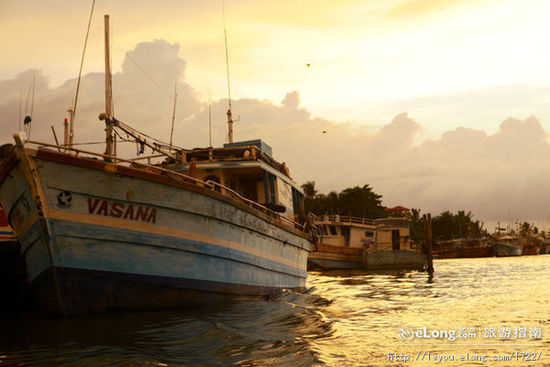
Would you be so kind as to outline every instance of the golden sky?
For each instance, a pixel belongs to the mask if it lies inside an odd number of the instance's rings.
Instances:
[[[237,141],[260,137],[273,146],[277,159],[288,162],[299,183],[314,179],[323,193],[369,182],[384,198],[385,205],[423,208],[436,214],[444,210],[472,210],[480,220],[501,221],[511,208],[513,218],[543,220],[550,227],[550,197],[546,192],[550,177],[550,67],[550,29],[547,25],[550,3],[546,0],[467,0],[259,1],[225,0],[234,116],[242,118],[234,125]],[[223,30],[222,1],[142,0],[97,0],[86,58],[77,123],[78,141],[101,141],[103,130],[96,119],[103,106],[103,14],[111,14],[115,106],[118,118],[160,138],[168,134],[171,120],[173,84],[179,73],[178,114],[176,118],[175,141],[186,147],[204,146],[208,141],[208,91],[213,92],[213,144],[220,145],[226,137],[225,115],[227,90]],[[26,110],[26,97],[34,73],[39,83],[33,118],[33,138],[52,141],[50,123],[60,127],[74,93],[91,0],[0,0],[0,139],[6,142],[17,127],[20,95]],[[149,80],[129,60],[134,57],[149,74]]]
[[[518,84],[550,83],[550,51],[547,46],[550,36],[550,27],[546,26],[550,2],[542,0],[365,0],[332,1],[294,0],[261,1],[227,0],[225,4],[231,63],[232,94],[236,98],[254,98],[280,101],[288,91],[299,90],[303,105],[317,115],[338,121],[351,121],[358,124],[381,124],[399,112],[407,112],[427,124],[432,133],[439,133],[455,125],[469,124],[494,131],[502,120],[517,112],[525,114],[512,117],[524,118],[534,114],[547,124],[550,114],[539,106],[520,106],[492,115],[485,110],[473,115],[471,102],[458,110],[441,106],[434,109],[422,102],[435,98],[450,99],[468,92]],[[187,63],[185,79],[206,99],[210,88],[214,99],[226,96],[222,1],[130,0],[97,0],[84,72],[103,71],[102,40],[103,14],[110,14],[113,22],[113,68],[119,71],[126,52],[133,49],[139,42],[163,39],[181,44],[180,55]],[[76,1],[1,0],[0,5],[0,78],[9,78],[30,67],[42,69],[55,86],[77,75],[79,62],[91,1]],[[415,109],[402,110],[400,102],[420,101]],[[510,94],[504,97],[508,106],[515,96]]]

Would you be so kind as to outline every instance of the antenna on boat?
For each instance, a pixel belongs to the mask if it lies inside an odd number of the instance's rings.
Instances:
[[[211,95],[211,91],[209,88],[209,147],[212,147],[212,134],[211,129],[212,111],[212,106]]]
[[[77,105],[80,85],[83,66],[90,28],[95,5],[95,0],[93,0],[85,39],[83,51],[82,53],[80,66],[75,96],[73,106],[66,112],[69,112],[69,126],[68,143],[66,140],[65,144],[68,144],[72,149],[74,137],[74,123]]]
[[[228,130],[228,137],[229,143],[233,143],[233,126],[232,111],[230,85],[230,73],[229,69],[228,50],[227,36],[225,16],[225,1],[222,2],[223,10],[224,36],[225,45],[226,67],[227,74],[228,96],[228,108],[227,112]]]
[[[109,26],[109,15],[104,15],[105,37],[105,103],[106,105],[105,109],[106,139],[106,156],[112,156],[115,152],[113,134],[113,127],[112,104],[112,83],[111,79],[110,56],[110,49]]]
[[[173,135],[175,116],[176,112],[177,98],[177,81],[175,82],[174,95],[174,102],[173,111],[171,128],[169,148],[170,150],[172,149],[173,141]]]

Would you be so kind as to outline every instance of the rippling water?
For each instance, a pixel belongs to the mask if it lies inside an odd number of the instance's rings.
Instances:
[[[306,366],[316,365],[337,366],[378,366],[433,365],[455,366],[478,365],[517,366],[550,366],[550,255],[529,257],[441,260],[435,262],[436,275],[431,280],[426,273],[412,272],[398,274],[352,273],[309,273],[308,290],[303,293],[286,292],[274,299],[248,299],[209,309],[116,314],[64,319],[48,318],[35,313],[0,319],[0,365],[43,366],[61,365],[74,366]],[[428,331],[474,329],[476,338],[440,339],[411,339],[409,333],[425,327]],[[485,328],[495,329],[496,337],[484,337]],[[493,357],[512,356],[510,361],[491,361]],[[436,359],[445,356],[456,360],[437,363]],[[527,333],[525,338],[516,337],[513,333],[523,330]],[[519,353],[533,353],[537,361],[521,360],[532,356]],[[500,337],[499,332],[512,331],[509,338]],[[459,360],[460,356],[477,361],[463,362]]]

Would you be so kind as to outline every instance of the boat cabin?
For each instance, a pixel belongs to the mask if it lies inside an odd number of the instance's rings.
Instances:
[[[376,250],[415,250],[411,247],[410,234],[410,221],[406,218],[383,218],[374,220],[377,227],[377,237]]]
[[[324,215],[319,217],[315,220],[315,224],[320,228],[322,235],[322,244],[331,246],[357,248],[362,248],[367,245],[376,243],[377,233],[377,229],[373,220],[348,216],[334,215]]]
[[[396,218],[370,219],[336,215],[324,215],[316,218],[315,223],[319,228],[322,234],[321,243],[325,245],[341,247],[360,248],[364,248],[370,251],[389,250],[412,250],[410,238],[410,224],[408,218]]]
[[[173,169],[215,185],[215,189],[224,194],[229,194],[227,188],[248,200],[261,204],[272,210],[280,213],[289,219],[297,220],[303,210],[303,193],[297,184],[292,180],[289,170],[284,162],[280,163],[273,158],[271,147],[261,140],[258,139],[224,144],[224,148],[198,148],[179,152],[181,159],[180,163],[172,162],[162,165],[166,168]]]

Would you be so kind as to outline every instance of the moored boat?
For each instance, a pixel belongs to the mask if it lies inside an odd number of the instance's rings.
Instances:
[[[376,220],[338,215],[326,215],[316,218],[315,224],[321,233],[313,251],[309,254],[308,267],[314,269],[330,270],[335,269],[397,270],[407,269],[422,269],[426,263],[426,257],[410,244],[410,232],[408,219],[402,218],[384,218]]]
[[[369,219],[338,215],[324,215],[315,218],[315,226],[319,229],[320,233],[318,243],[316,243],[314,251],[309,254],[308,265],[309,269],[358,269],[363,268],[363,249],[365,245],[375,244],[376,240],[376,234],[377,228],[374,220]]]
[[[410,221],[406,218],[383,218],[375,220],[377,231],[377,242],[373,245],[364,246],[363,260],[365,268],[369,270],[387,270],[391,269],[402,270],[422,270],[426,264],[426,257],[418,248],[414,248],[410,240]]]
[[[438,241],[434,247],[435,256],[440,259],[455,258],[468,258],[489,257],[493,257],[493,250],[489,243],[486,239],[470,239],[460,238],[458,239],[448,240],[442,241]]]
[[[133,129],[114,117],[111,100],[108,45],[106,51],[106,108],[99,118],[105,122],[106,152],[102,154],[72,148],[72,143],[61,145],[28,141],[24,133],[15,134],[16,145],[0,168],[0,201],[8,214],[8,220],[18,235],[29,278],[41,308],[47,312],[65,315],[95,313],[118,309],[160,309],[191,306],[223,301],[240,296],[268,296],[286,289],[303,289],[306,283],[308,254],[311,249],[311,237],[305,227],[301,202],[303,196],[285,164],[274,160],[269,146],[261,141],[233,142],[231,113],[228,109],[229,141],[223,148],[185,149],[163,143]],[[151,159],[158,159],[158,154],[147,158],[124,159],[117,157],[115,131],[130,137],[143,148],[147,146],[164,157],[165,161],[151,164]]]
[[[523,246],[518,243],[518,239],[514,236],[505,235],[503,236],[498,236],[492,244],[492,247],[494,256],[500,257],[515,256],[521,256],[522,254]]]
[[[222,183],[207,182],[163,167],[125,165],[123,160],[111,158],[112,162],[41,148],[33,149],[18,136],[16,148],[0,169],[0,199],[9,214],[8,219],[17,231],[30,279],[42,307],[47,311],[63,314],[99,312],[115,308],[156,308],[177,307],[202,303],[208,298],[223,299],[227,295],[268,295],[283,288],[301,288],[305,286],[307,255],[311,246],[309,236],[294,219],[293,211],[299,209],[299,192],[295,184],[287,177],[256,157],[237,161],[246,167],[225,168],[221,174]],[[261,176],[255,178],[256,197],[273,193],[268,202],[288,213],[276,212],[243,196],[253,191],[245,191],[254,170]],[[229,179],[234,180],[235,190],[222,184]],[[292,196],[282,199],[281,189]]]

